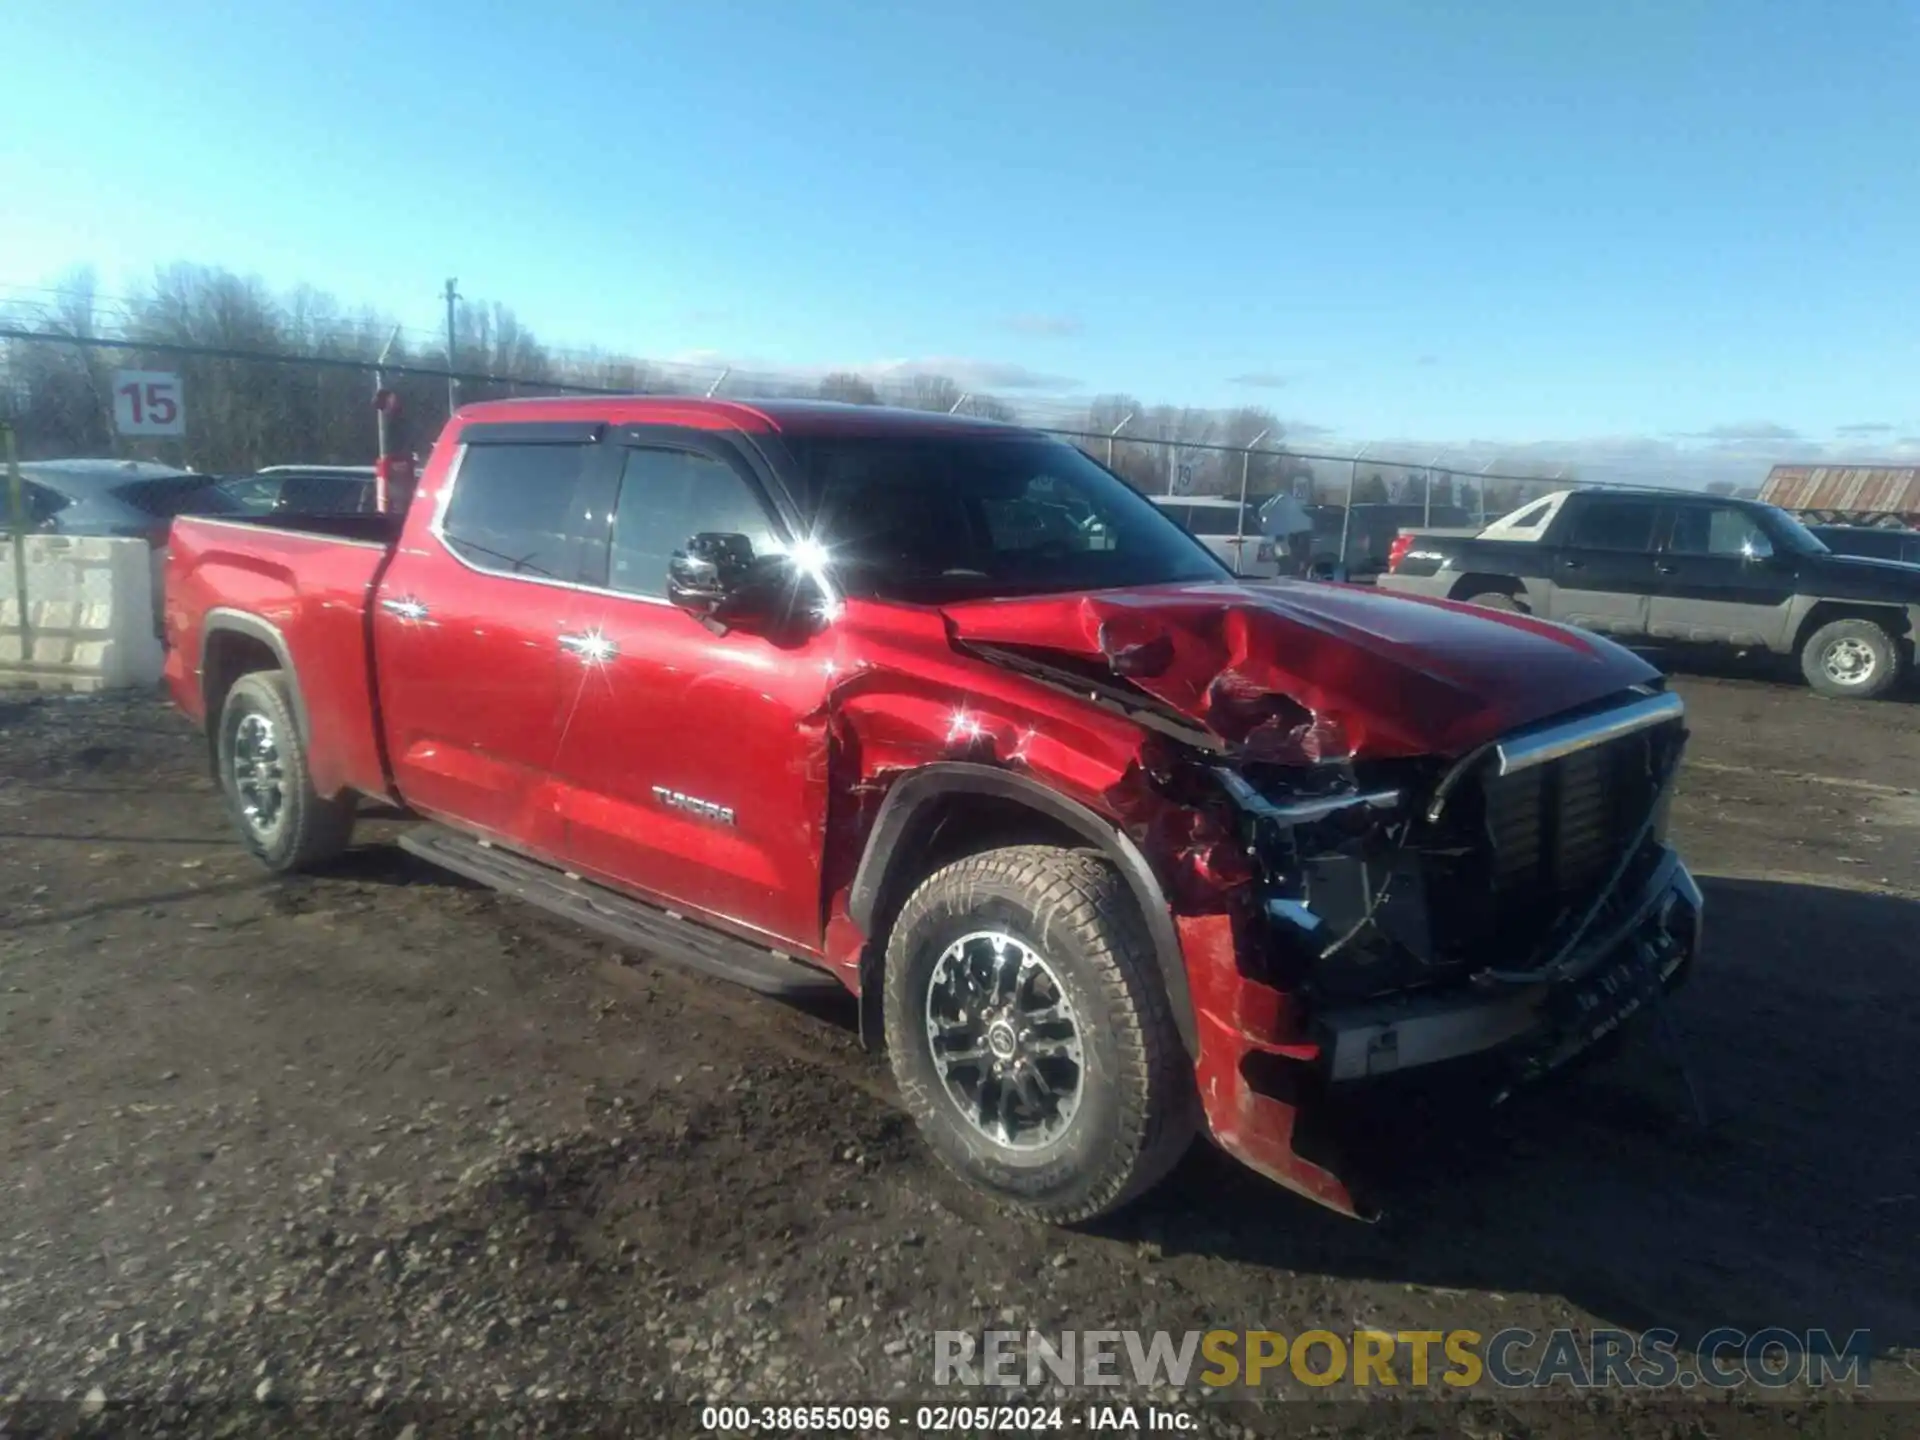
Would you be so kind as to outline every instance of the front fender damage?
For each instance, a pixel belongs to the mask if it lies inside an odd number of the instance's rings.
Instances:
[[[1304,1035],[1292,996],[1241,973],[1230,915],[1179,916],[1178,923],[1194,999],[1200,1046],[1194,1074],[1210,1135],[1222,1149],[1265,1177],[1353,1219],[1377,1219],[1377,1210],[1357,1197],[1350,1183],[1318,1161],[1302,1154],[1296,1144],[1303,1108],[1298,1099],[1286,1099],[1257,1087],[1248,1072],[1250,1056],[1274,1056],[1274,1074],[1299,1073],[1319,1058],[1319,1047]]]
[[[1155,915],[1167,918],[1169,998],[1188,1001],[1183,1029],[1208,1130],[1222,1148],[1270,1179],[1351,1217],[1373,1217],[1345,1170],[1304,1133],[1332,1093],[1329,1061],[1360,1015],[1405,996],[1457,992],[1486,957],[1512,951],[1510,896],[1494,903],[1487,795],[1459,779],[1479,769],[1499,738],[1641,689],[1658,675],[1620,647],[1558,627],[1320,586],[1204,586],[956,604],[889,631],[831,693],[819,719],[829,735],[828,958],[864,996],[874,993],[887,914],[854,915],[848,893],[879,809],[902,775],[955,759],[1027,777],[1111,826],[1152,869]],[[903,861],[910,870],[957,854],[931,845]],[[1400,1063],[1383,1040],[1381,1071]]]
[[[897,670],[869,668],[846,678],[810,722],[825,730],[830,794],[827,848],[827,959],[862,998],[862,1035],[877,1043],[884,917],[870,934],[853,916],[853,883],[881,808],[896,783],[933,765],[960,761],[1030,778],[1098,816],[1147,857],[1173,919],[1172,934],[1196,1083],[1209,1133],[1223,1149],[1268,1178],[1351,1217],[1371,1215],[1340,1174],[1298,1152],[1295,1141],[1305,1094],[1288,1098],[1273,1076],[1311,1065],[1320,1049],[1305,1033],[1294,996],[1246,973],[1240,957],[1257,944],[1253,869],[1235,825],[1233,808],[1207,780],[1225,753],[1204,739],[1140,726],[1136,717],[1093,708],[1065,684],[1034,689],[1032,672],[995,674],[958,703],[949,685],[923,684]],[[1312,721],[1287,713],[1289,744],[1311,743]]]

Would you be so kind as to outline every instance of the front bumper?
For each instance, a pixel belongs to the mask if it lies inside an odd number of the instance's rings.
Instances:
[[[1684,977],[1698,947],[1703,909],[1701,891],[1677,855],[1670,848],[1663,853],[1636,900],[1614,924],[1590,939],[1551,982],[1459,990],[1370,1002],[1321,1013],[1315,1029],[1328,1082],[1340,1084],[1392,1074],[1510,1048],[1528,1072],[1552,1069],[1575,1056],[1635,1014],[1647,996],[1623,982],[1585,1006],[1585,984],[1622,962],[1650,983],[1669,989]]]
[[[1506,981],[1306,1013],[1299,996],[1278,990],[1239,971],[1232,928],[1223,917],[1179,917],[1200,1039],[1195,1073],[1210,1133],[1223,1149],[1265,1176],[1349,1216],[1373,1218],[1341,1173],[1303,1153],[1295,1142],[1302,1111],[1362,1082],[1477,1057],[1504,1063],[1515,1081],[1542,1074],[1574,1058],[1634,1016],[1650,1000],[1684,980],[1699,949],[1703,911],[1702,893],[1676,854],[1661,846],[1636,895],[1551,976],[1532,984]]]

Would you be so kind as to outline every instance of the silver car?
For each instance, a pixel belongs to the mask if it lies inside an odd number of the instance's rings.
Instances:
[[[231,513],[239,507],[219,488],[215,477],[148,462],[95,459],[73,459],[21,463],[25,529],[30,533],[144,538],[150,547],[155,628],[161,629],[162,591],[168,534],[175,514]],[[9,531],[14,523],[4,477],[0,475],[0,518]]]

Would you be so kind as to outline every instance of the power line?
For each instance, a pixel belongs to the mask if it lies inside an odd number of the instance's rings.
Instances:
[[[382,366],[372,359],[362,360],[339,357],[279,353],[182,343],[72,335],[31,331],[0,325],[0,339],[50,343],[240,361],[346,369],[369,373],[381,368],[388,373],[493,385],[526,385],[573,393],[604,395],[628,395],[633,391],[575,384],[556,380],[389,363]]]
[[[635,388],[594,386],[538,376],[510,375],[388,362],[383,366],[376,360],[265,351],[187,343],[73,335],[0,325],[0,339],[237,361],[386,373],[496,386],[523,386],[566,394],[625,396],[636,394]],[[1362,457],[1285,448],[1259,449],[1168,437],[1136,437],[1122,443],[1327,463],[1358,467]],[[1433,462],[1401,461],[1378,455],[1365,457],[1369,467],[1444,475],[1472,482],[1552,483],[1558,477],[1494,472],[1464,473]],[[1064,438],[1104,442],[1105,432],[1030,424],[1029,428]],[[790,379],[780,381],[778,388],[789,393],[799,387]]]

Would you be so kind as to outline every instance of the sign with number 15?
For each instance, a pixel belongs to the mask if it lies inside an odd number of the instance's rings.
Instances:
[[[180,377],[177,373],[124,370],[115,372],[113,389],[115,426],[119,434],[129,436],[179,436],[185,433],[183,390]]]

